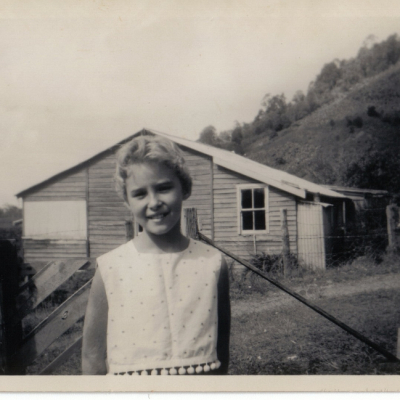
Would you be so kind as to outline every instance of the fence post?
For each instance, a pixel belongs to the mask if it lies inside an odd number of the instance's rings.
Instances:
[[[397,215],[398,211],[398,207],[395,205],[391,204],[386,207],[387,224],[388,238],[388,246],[387,251],[391,252],[395,251],[398,247],[397,239],[395,230],[396,230]]]
[[[16,375],[25,373],[20,365],[13,365],[10,361],[12,356],[18,349],[22,341],[22,324],[17,312],[16,301],[19,289],[19,264],[15,245],[15,241],[7,240],[0,240],[0,290],[1,340],[0,348],[1,368],[0,374]]]
[[[397,335],[397,350],[396,357],[400,359],[400,328],[398,328]]]
[[[290,251],[289,233],[288,229],[287,214],[287,209],[283,208],[282,210],[281,208],[281,219],[282,241],[282,254],[283,264],[284,276],[286,277],[290,276],[291,272]]]
[[[126,236],[126,240],[128,241],[132,239],[133,239],[134,235],[133,224],[132,220],[126,220],[125,223]]]
[[[198,233],[197,216],[197,212],[196,208],[185,208],[184,211],[184,220],[186,223],[186,236],[193,239],[198,240]]]

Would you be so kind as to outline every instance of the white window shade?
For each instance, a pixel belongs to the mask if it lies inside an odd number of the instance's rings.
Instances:
[[[26,238],[39,239],[86,239],[87,233],[86,201],[52,201],[24,202],[24,235]]]

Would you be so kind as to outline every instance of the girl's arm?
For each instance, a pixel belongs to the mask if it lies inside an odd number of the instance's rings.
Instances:
[[[218,358],[221,362],[221,366],[217,371],[218,374],[227,374],[229,361],[229,348],[230,330],[231,316],[229,292],[229,274],[227,264],[224,258],[222,258],[221,270],[218,283],[218,329],[217,352]]]
[[[107,329],[108,307],[107,299],[104,284],[98,269],[97,269],[93,279],[84,321],[82,352],[82,373],[85,375],[103,375],[107,373],[106,357],[107,353],[106,339]]]

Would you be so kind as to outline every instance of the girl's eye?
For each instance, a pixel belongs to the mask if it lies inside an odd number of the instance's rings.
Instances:
[[[172,189],[172,185],[169,184],[167,185],[160,186],[158,190],[163,193],[170,191]]]
[[[141,199],[145,197],[146,193],[141,191],[137,192],[132,193],[132,197],[134,198]]]

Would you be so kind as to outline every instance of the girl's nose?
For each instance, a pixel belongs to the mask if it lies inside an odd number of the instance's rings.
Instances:
[[[154,195],[151,195],[149,200],[148,207],[152,209],[156,209],[160,207],[161,206],[161,202],[158,197],[159,196],[152,194]]]

